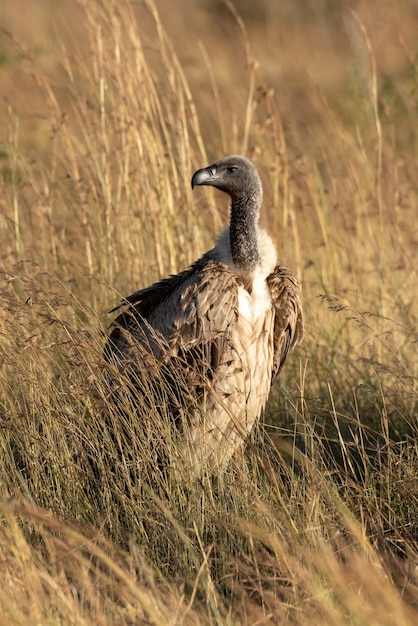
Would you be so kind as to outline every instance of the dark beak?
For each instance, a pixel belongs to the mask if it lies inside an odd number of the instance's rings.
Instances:
[[[216,173],[216,168],[215,164],[210,166],[196,171],[193,176],[191,182],[192,189],[198,185],[212,185],[212,180]]]

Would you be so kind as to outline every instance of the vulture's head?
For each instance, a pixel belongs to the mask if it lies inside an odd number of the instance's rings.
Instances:
[[[232,155],[223,158],[208,166],[195,172],[191,180],[192,189],[198,185],[206,185],[215,187],[231,196],[231,198],[250,197],[258,196],[261,202],[262,190],[262,186],[260,178],[254,164],[248,159],[241,156]]]

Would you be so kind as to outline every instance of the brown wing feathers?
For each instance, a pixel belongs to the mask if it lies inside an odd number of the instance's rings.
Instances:
[[[113,323],[114,328],[109,339],[117,349],[126,339],[126,331],[138,341],[143,341],[145,328],[149,325],[163,338],[167,351],[166,358],[182,355],[186,359],[188,354],[197,363],[198,355],[206,361],[205,366],[213,369],[217,367],[238,314],[237,294],[238,290],[236,277],[226,266],[209,259],[202,260],[178,275],[171,277],[127,297],[121,305],[128,304],[129,308],[121,313]]]
[[[267,278],[267,283],[271,293],[273,305],[275,309],[274,338],[273,336],[274,348],[274,355],[272,375],[272,383],[276,380],[285,361],[289,351],[293,349],[303,339],[303,322],[299,283],[294,273],[284,266],[277,266],[274,271]]]

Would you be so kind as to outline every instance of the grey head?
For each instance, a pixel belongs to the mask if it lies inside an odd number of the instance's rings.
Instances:
[[[207,185],[212,186],[228,194],[231,198],[231,215],[229,232],[231,256],[235,266],[243,272],[252,272],[256,267],[259,261],[258,240],[257,236],[259,215],[262,201],[262,184],[254,164],[247,158],[235,155],[231,155],[223,158],[206,167],[195,172],[191,180],[192,188],[198,185]]]
[[[195,172],[191,180],[192,190],[195,186],[202,185],[213,186],[228,194],[233,200],[245,197],[250,198],[254,198],[260,205],[262,198],[262,186],[260,178],[254,164],[248,159],[244,157],[236,155],[230,155],[219,160],[210,165]]]

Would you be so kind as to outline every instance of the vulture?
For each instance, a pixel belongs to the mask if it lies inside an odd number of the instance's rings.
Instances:
[[[176,465],[182,474],[196,477],[207,471],[214,475],[224,472],[232,456],[244,443],[263,411],[272,385],[277,378],[290,351],[303,339],[303,323],[299,281],[291,270],[277,263],[275,246],[266,231],[258,226],[263,192],[261,180],[254,164],[246,157],[231,155],[193,173],[191,188],[204,185],[217,188],[230,196],[230,222],[218,239],[215,246],[185,270],[162,280],[127,297],[113,311],[119,310],[103,354],[110,365],[114,380],[126,379],[141,399],[158,404],[169,414],[179,443]]]

